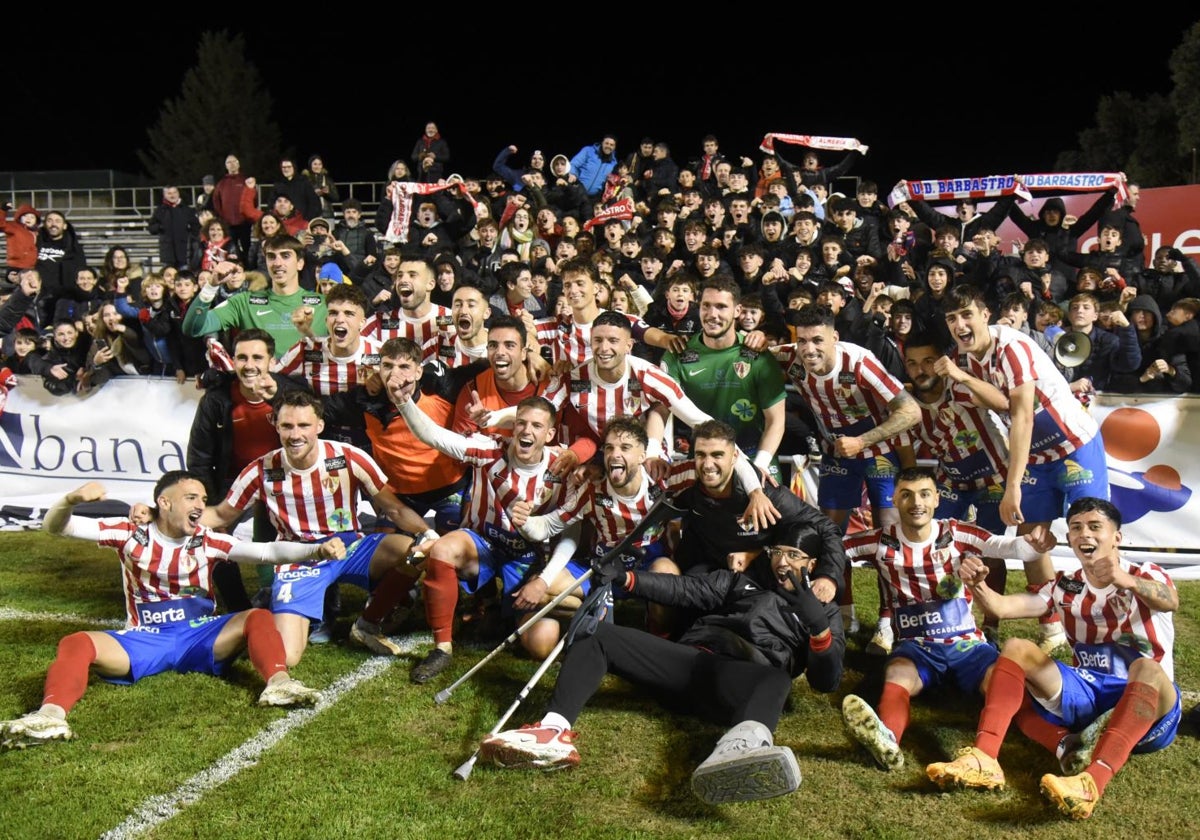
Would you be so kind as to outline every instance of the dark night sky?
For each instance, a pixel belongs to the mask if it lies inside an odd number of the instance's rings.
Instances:
[[[512,142],[521,148],[520,162],[532,148],[570,156],[605,130],[617,133],[623,155],[644,135],[668,141],[679,164],[696,155],[703,134],[716,133],[724,153],[758,157],[757,144],[766,131],[854,136],[873,147],[854,173],[876,179],[883,194],[899,179],[1046,171],[1092,120],[1099,95],[1122,89],[1140,96],[1171,91],[1167,59],[1197,15],[1177,6],[1132,19],[1126,9],[1118,20],[1094,10],[1095,29],[1077,15],[1060,21],[1000,8],[987,9],[988,21],[970,23],[931,6],[927,21],[875,19],[856,30],[798,14],[778,16],[755,7],[744,23],[734,16],[668,22],[614,13],[608,26],[570,37],[562,11],[544,13],[540,28],[533,10],[487,27],[454,29],[445,18],[430,25],[402,12],[384,42],[339,32],[245,30],[249,56],[265,77],[288,148],[302,158],[319,151],[337,180],[382,180],[391,160],[407,156],[427,119],[437,121],[452,150],[451,171],[482,176],[500,148]],[[32,83],[6,85],[8,112],[20,127],[10,130],[0,168],[9,170],[98,169],[141,170],[135,155],[165,98],[177,95],[202,27],[185,25],[170,32],[142,31],[116,36],[128,49],[97,48],[108,40],[92,31],[56,35],[53,52],[31,39],[7,48],[9,72]],[[686,36],[697,22],[708,35]],[[1119,26],[1120,39],[1099,24]]]

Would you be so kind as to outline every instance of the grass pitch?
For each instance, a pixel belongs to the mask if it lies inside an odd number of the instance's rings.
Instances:
[[[583,764],[573,772],[550,774],[503,772],[479,765],[466,783],[451,778],[532,673],[537,664],[506,652],[439,706],[431,698],[491,648],[458,650],[452,670],[425,687],[410,684],[407,673],[426,648],[362,673],[369,654],[346,643],[349,621],[343,617],[335,644],[310,648],[294,674],[309,685],[326,688],[349,676],[362,679],[316,715],[254,706],[262,684],[247,661],[239,661],[227,681],[196,675],[159,675],[127,688],[94,680],[71,716],[77,740],[0,755],[1,838],[85,838],[105,836],[169,838],[427,837],[524,838],[763,837],[850,838],[1009,837],[1015,830],[1030,838],[1195,836],[1200,810],[1191,794],[1200,764],[1200,745],[1194,725],[1185,723],[1175,744],[1161,753],[1133,757],[1112,783],[1092,819],[1077,825],[1059,816],[1038,793],[1038,779],[1057,762],[1014,730],[1001,754],[1009,788],[1000,794],[941,793],[926,780],[923,767],[970,743],[980,700],[951,692],[916,698],[904,746],[905,768],[886,774],[843,733],[839,709],[846,692],[877,700],[883,661],[864,655],[865,637],[851,640],[844,683],[835,695],[816,694],[799,679],[775,740],[795,749],[804,778],[797,794],[757,803],[710,807],[691,797],[689,778],[722,730],[697,719],[673,715],[612,677],[577,721]],[[0,534],[0,718],[14,717],[39,705],[44,675],[61,635],[123,617],[114,555],[84,542],[31,533]],[[1176,617],[1176,675],[1189,710],[1200,687],[1200,583],[1179,583],[1183,605]],[[859,617],[869,628],[878,610],[872,572],[855,570]],[[510,722],[513,726],[539,717],[558,667],[554,667]],[[272,745],[246,757],[246,745],[262,744],[274,726],[285,730]],[[1033,635],[1032,621],[1004,626],[1004,634]],[[343,595],[352,617],[362,595],[345,588]],[[1021,575],[1011,575],[1010,590],[1024,584]]]

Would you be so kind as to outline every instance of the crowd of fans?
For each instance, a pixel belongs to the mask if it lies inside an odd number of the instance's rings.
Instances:
[[[359,200],[344,200],[319,154],[311,156],[303,169],[286,157],[271,188],[241,173],[238,158],[230,154],[220,180],[207,176],[195,207],[184,203],[176,186],[166,186],[148,228],[161,242],[157,270],[145,274],[122,247],[111,247],[97,266],[62,212],[6,203],[0,215],[7,243],[8,272],[0,287],[3,364],[17,374],[39,375],[54,394],[83,393],[118,375],[195,377],[203,372],[222,349],[181,329],[198,288],[219,283],[219,300],[268,288],[262,242],[279,231],[296,235],[306,248],[301,286],[322,292],[341,282],[359,286],[377,312],[391,307],[401,256],[420,256],[436,264],[439,279],[431,302],[449,307],[456,287],[478,286],[497,314],[552,315],[560,311],[558,264],[582,255],[600,271],[600,306],[640,315],[652,327],[687,336],[699,330],[696,302],[699,284],[718,275],[733,278],[743,290],[743,330],[761,329],[773,342],[786,343],[795,312],[814,303],[834,310],[841,337],[869,348],[901,379],[905,336],[933,331],[951,348],[939,303],[957,283],[985,288],[992,317],[1030,334],[1049,351],[1062,334],[1085,333],[1091,352],[1059,364],[1081,402],[1096,391],[1185,393],[1195,391],[1192,372],[1200,349],[1200,276],[1195,262],[1173,247],[1159,247],[1144,265],[1145,244],[1135,214],[1139,188],[1129,184],[1124,206],[1114,206],[1115,190],[1106,190],[1078,219],[1067,216],[1062,199],[1048,198],[1031,218],[1008,196],[981,215],[970,198],[941,209],[919,200],[886,207],[857,150],[824,167],[815,150],[799,150],[793,163],[779,149],[758,158],[723,153],[715,136],[704,137],[694,158],[676,163],[667,144],[644,138],[633,153],[621,154],[611,135],[568,156],[503,147],[483,178],[454,175],[448,143],[429,122],[407,159],[393,161],[371,225]],[[1007,217],[1027,236],[1018,255],[1002,252],[996,230]],[[829,190],[851,170],[860,176],[853,197]],[[657,362],[663,350],[640,343],[637,354]],[[1078,242],[1095,231],[1099,245],[1079,254]]]

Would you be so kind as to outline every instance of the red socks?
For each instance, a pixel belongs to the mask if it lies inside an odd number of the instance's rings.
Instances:
[[[1103,793],[1106,785],[1126,762],[1137,743],[1150,729],[1157,718],[1158,691],[1147,683],[1129,682],[1094,750],[1092,763],[1087,769],[1096,782],[1099,792]]]
[[[1059,744],[1069,731],[1066,727],[1052,723],[1044,718],[1037,710],[1031,697],[1025,692],[1021,706],[1015,717],[1015,722],[1022,733],[1027,737],[1041,745],[1053,754],[1057,754]]]
[[[1014,716],[1020,708],[1025,695],[1025,673],[1017,662],[1001,655],[996,661],[987,692],[986,701],[979,720],[975,746],[992,758],[998,758],[998,752]]]
[[[244,626],[248,657],[256,670],[265,681],[269,681],[274,675],[287,670],[285,647],[281,636],[274,623],[272,613],[264,609],[251,609],[248,614]]]
[[[43,704],[54,704],[69,712],[86,691],[90,666],[97,657],[96,647],[86,632],[76,632],[61,639],[58,645],[56,658],[48,670],[45,684]]]
[[[878,708],[879,719],[894,733],[898,744],[909,723],[910,715],[911,698],[907,689],[897,683],[885,682],[883,688]]]
[[[372,591],[370,599],[362,611],[362,618],[373,624],[379,624],[397,605],[412,603],[408,594],[415,582],[416,578],[402,573],[399,568],[394,568],[386,572]]]
[[[424,581],[426,601],[426,620],[433,633],[435,644],[452,642],[452,630],[454,613],[457,605],[459,585],[455,569],[452,565],[438,560],[431,557],[426,564],[426,573]]]

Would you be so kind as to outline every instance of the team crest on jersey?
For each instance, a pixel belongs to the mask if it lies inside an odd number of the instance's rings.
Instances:
[[[313,350],[311,351],[306,351],[303,357],[305,362],[310,363],[320,363],[323,359],[323,352],[319,350]]]
[[[180,556],[178,563],[178,568],[180,572],[189,574],[195,571],[199,564],[198,560],[194,554],[187,553]]]
[[[949,405],[943,405],[938,411],[938,418],[941,423],[945,425],[949,425],[953,423],[955,413],[953,408]]]
[[[572,379],[570,382],[570,392],[574,394],[583,393],[587,393],[590,389],[590,384],[588,380],[576,379]]]
[[[330,493],[335,493],[340,486],[340,477],[333,474],[327,474],[322,477],[321,482],[322,486]]]
[[[347,465],[346,457],[342,456],[337,456],[325,459],[325,469],[328,471],[333,471],[345,469]]]
[[[324,301],[321,295],[304,295],[301,300],[304,305],[309,306],[318,306]]]
[[[679,358],[680,363],[685,364],[691,364],[699,361],[700,356],[697,350],[686,350]]]
[[[252,306],[264,306],[269,304],[270,302],[269,298],[265,295],[257,295],[250,292],[247,297],[247,302]]]
[[[748,362],[742,361],[738,361],[733,364],[733,370],[739,379],[743,379],[750,373],[751,366]]]
[[[1083,581],[1070,578],[1063,577],[1058,580],[1058,587],[1065,592],[1076,595],[1081,594],[1084,590],[1085,585]]]
[[[946,548],[944,549],[937,549],[932,552],[932,560],[935,564],[944,565],[952,559],[952,553],[950,549]]]

